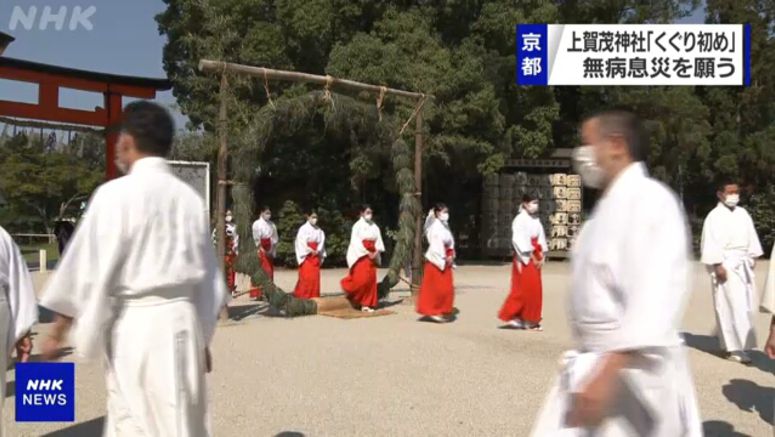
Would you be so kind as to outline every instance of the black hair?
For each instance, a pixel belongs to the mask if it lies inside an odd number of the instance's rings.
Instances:
[[[537,200],[537,197],[534,195],[529,193],[525,193],[522,197],[522,203],[525,203]]]
[[[646,161],[648,154],[648,140],[640,118],[632,112],[621,109],[609,109],[594,113],[584,118],[584,122],[595,119],[599,121],[599,131],[602,137],[617,134],[623,136],[627,144],[630,155],[634,161]]]
[[[723,179],[719,179],[716,185],[717,192],[722,193],[720,192],[724,192],[726,187],[730,185],[738,185],[739,187],[739,183],[735,180],[731,178],[721,178]]]
[[[306,211],[305,213],[307,216],[316,215],[318,214],[317,210],[313,208],[311,208],[304,210]]]
[[[435,204],[433,208],[434,214],[438,214],[443,210],[449,208],[443,203],[439,202]]]
[[[359,209],[359,213],[363,213],[364,212],[368,209],[372,209],[372,208],[370,204],[362,204]]]
[[[169,155],[172,145],[174,134],[174,121],[166,109],[156,103],[141,100],[130,103],[124,108],[122,117],[121,130],[134,138],[138,151],[152,156],[165,157]]]
[[[259,212],[259,213],[263,213],[267,211],[271,211],[271,208],[269,206],[265,205],[264,205],[260,207]]]

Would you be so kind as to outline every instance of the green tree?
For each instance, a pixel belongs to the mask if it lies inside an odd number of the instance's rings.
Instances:
[[[15,231],[42,232],[51,233],[54,219],[66,213],[67,209],[79,205],[75,200],[88,197],[102,179],[102,172],[87,160],[66,152],[44,152],[42,142],[35,136],[31,137],[22,133],[10,138],[6,138],[0,148],[0,189],[8,204],[2,217],[7,227]]]

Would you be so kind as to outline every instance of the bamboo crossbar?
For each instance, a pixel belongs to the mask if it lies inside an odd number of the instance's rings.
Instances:
[[[204,59],[199,62],[199,70],[205,72],[217,73],[218,72],[228,72],[248,75],[260,78],[296,82],[316,83],[321,85],[349,87],[358,90],[363,90],[377,93],[378,94],[384,89],[385,94],[390,94],[408,98],[417,99],[425,97],[432,98],[432,96],[421,93],[412,92],[354,81],[346,79],[341,79],[330,76],[324,76],[283,70],[279,70]]]

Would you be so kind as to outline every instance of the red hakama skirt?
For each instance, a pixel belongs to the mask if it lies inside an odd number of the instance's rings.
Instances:
[[[307,299],[320,297],[320,265],[321,267],[320,257],[317,255],[308,254],[302,263],[299,268],[299,278],[294,291],[294,296],[301,299]],[[308,242],[308,247],[316,252],[318,248],[318,242]]]
[[[499,318],[503,321],[509,321],[519,319],[527,323],[536,324],[541,321],[542,309],[542,287],[541,272],[532,260],[526,265],[521,266],[521,272],[517,265],[521,262],[515,254],[512,265],[511,290],[500,311]],[[534,253],[538,259],[542,259],[542,250],[537,238],[532,238],[531,242],[534,248]]]
[[[347,276],[341,280],[340,284],[352,304],[357,307],[376,307],[378,302],[377,285],[377,269],[375,263],[367,256],[363,256],[352,266]],[[364,247],[371,253],[376,253],[375,240],[363,240]]]
[[[436,265],[426,260],[422,281],[416,306],[416,311],[420,314],[426,316],[440,316],[452,313],[454,301],[454,295],[453,274],[451,265],[447,265],[443,272]],[[454,255],[454,249],[447,248],[446,252],[448,257]]]
[[[258,255],[261,267],[268,276],[270,280],[273,280],[273,274],[274,270],[271,257],[268,254],[272,248],[271,239],[266,238],[261,240],[260,244],[263,251],[259,250]],[[260,287],[254,285],[250,292],[250,298],[258,298],[263,295]]]

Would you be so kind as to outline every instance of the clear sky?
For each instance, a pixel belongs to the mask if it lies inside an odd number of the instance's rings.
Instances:
[[[163,11],[166,5],[160,0],[0,0],[0,30],[17,38],[6,50],[4,56],[81,69],[135,76],[162,78],[166,76],[162,64],[162,50],[167,38],[159,34],[154,16]],[[49,6],[55,14],[63,6],[67,7],[67,15],[63,29],[57,31],[53,23],[44,30],[39,29],[39,22],[29,31],[20,23],[11,30],[13,9],[18,6],[27,13],[31,5],[37,7],[38,19],[43,13],[43,8]],[[62,106],[89,109],[102,103],[99,95],[71,92],[60,95]],[[78,5],[84,10],[93,5],[97,9],[89,20],[93,26],[92,31],[79,26],[73,31],[69,30],[72,9]],[[15,82],[0,81],[0,98],[28,100],[33,89],[18,86]],[[158,101],[174,108],[175,100],[170,91],[158,94]],[[185,119],[175,110],[178,124],[181,128]]]
[[[5,52],[5,56],[70,67],[118,74],[161,78],[165,76],[162,64],[162,50],[167,38],[160,35],[154,16],[166,8],[162,0],[0,0],[0,30],[13,35],[16,39]],[[8,28],[13,25],[12,14],[17,7],[29,14],[31,5],[37,7],[38,20],[43,14],[43,9],[48,6],[56,14],[62,6],[68,8],[63,30],[57,30],[52,23],[45,30],[41,30],[39,20],[30,31],[17,21],[14,29]],[[89,109],[102,104],[100,95],[75,92],[67,92],[60,96],[62,106]],[[35,89],[6,81],[0,81],[0,98],[34,102]],[[79,25],[74,31],[69,29],[72,11],[78,5],[84,10],[92,6],[96,9],[89,21],[93,27],[90,31]],[[180,128],[185,122],[185,118],[174,109],[175,100],[170,91],[160,94],[158,99],[174,111]],[[703,23],[704,8],[700,7],[692,16],[679,21],[683,23]]]

